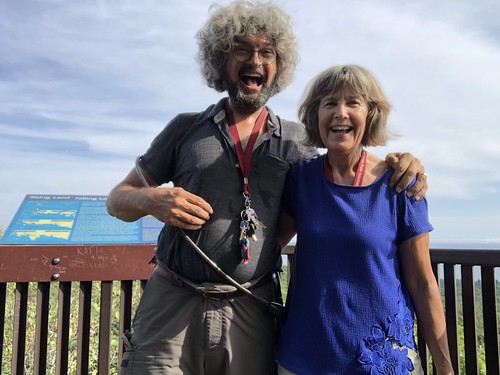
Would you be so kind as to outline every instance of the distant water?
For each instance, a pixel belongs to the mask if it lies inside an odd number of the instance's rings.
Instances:
[[[500,250],[500,239],[474,240],[432,240],[431,236],[430,246],[431,248],[442,249],[469,249],[492,250]],[[290,241],[290,245],[295,245],[296,241],[295,237]]]
[[[432,241],[432,239],[429,247],[439,249],[467,249],[490,250],[500,250],[500,240],[485,240],[481,241],[475,240],[466,241],[462,240],[452,241]]]

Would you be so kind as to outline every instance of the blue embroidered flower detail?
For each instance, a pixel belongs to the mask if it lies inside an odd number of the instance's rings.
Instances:
[[[389,317],[389,321],[390,323],[388,332],[388,336],[394,338],[400,345],[409,347],[413,349],[414,347],[413,333],[414,329],[414,324],[413,317],[411,311],[407,307],[403,307],[397,314]]]
[[[362,364],[371,365],[371,375],[407,375],[409,372],[415,370],[412,361],[407,357],[408,351],[407,349],[398,349],[393,347],[390,341],[385,341],[383,347],[374,351],[364,350],[359,360]]]
[[[401,287],[400,286],[398,292],[399,296],[399,300],[398,302],[399,310],[396,314],[389,317],[389,325],[388,336],[397,342],[401,346],[406,346],[414,349],[415,346],[413,337],[414,329],[414,324],[413,313],[403,301],[409,300],[405,296]]]
[[[368,349],[372,351],[377,351],[381,350],[384,346],[387,339],[384,330],[379,326],[376,325],[372,327],[372,335],[365,338],[365,340],[367,344]]]
[[[411,311],[404,302],[406,299],[400,288],[399,293],[400,298],[398,303],[399,311],[394,315],[388,317],[389,325],[387,330],[375,324],[371,330],[371,335],[365,338],[365,346],[359,358],[359,362],[370,367],[370,371],[371,375],[404,375],[414,370],[414,366],[412,362],[408,357],[408,351],[407,347],[414,349],[413,330],[414,326],[413,315]]]

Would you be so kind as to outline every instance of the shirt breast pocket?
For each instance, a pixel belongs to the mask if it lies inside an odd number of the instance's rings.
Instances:
[[[259,190],[265,194],[277,198],[281,197],[287,173],[289,169],[289,164],[284,160],[272,154],[266,154],[260,162],[256,171],[258,179]]]

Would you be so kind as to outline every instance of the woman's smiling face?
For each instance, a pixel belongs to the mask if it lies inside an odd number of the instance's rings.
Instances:
[[[321,99],[318,110],[318,126],[321,139],[325,147],[332,152],[339,151],[343,153],[359,149],[366,129],[366,123],[368,112],[368,105],[364,99],[349,89],[343,89]]]

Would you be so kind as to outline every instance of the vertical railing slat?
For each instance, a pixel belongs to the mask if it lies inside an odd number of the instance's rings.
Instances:
[[[7,292],[6,294],[7,287],[7,283],[3,282],[0,285],[0,375],[2,375],[3,354],[5,341],[4,342],[5,332],[5,314],[6,308]]]
[[[26,343],[27,310],[29,283],[27,282],[16,282],[16,288],[14,312],[13,346],[12,351],[12,375],[24,375]]]
[[[46,375],[48,342],[48,326],[50,306],[50,282],[39,282],[37,290],[36,317],[35,336],[34,373],[38,375]]]
[[[496,287],[495,274],[494,267],[481,266],[482,289],[483,307],[484,330],[484,334],[486,354],[486,367],[487,375],[499,375],[499,341],[498,337],[499,333],[499,328],[497,318]]]
[[[119,325],[120,329],[120,341],[118,359],[118,366],[120,366],[123,355],[124,348],[121,336],[125,331],[130,331],[131,327],[132,315],[132,299],[133,281],[129,280],[125,280],[120,282],[120,321]]]
[[[449,346],[452,363],[456,375],[460,375],[459,354],[458,322],[457,313],[457,302],[456,285],[455,268],[454,264],[444,263],[444,271],[445,301],[445,310],[448,339]]]
[[[56,358],[56,375],[68,375],[69,336],[70,324],[71,294],[71,282],[60,282],[59,285],[58,306],[57,331]]]
[[[465,266],[461,266],[462,292],[463,319],[464,337],[464,349],[466,361],[465,365],[466,375],[478,375],[477,332],[476,318],[475,295],[475,286],[473,274],[473,266],[469,265]]]
[[[102,281],[101,286],[100,313],[99,326],[99,343],[98,366],[98,375],[108,375],[110,371],[110,353],[111,331],[112,307],[112,297],[113,281]]]
[[[77,375],[83,375],[88,374],[89,366],[89,355],[90,339],[91,317],[92,289],[92,282],[87,281],[83,282],[80,282],[79,303],[78,326],[77,355]]]

